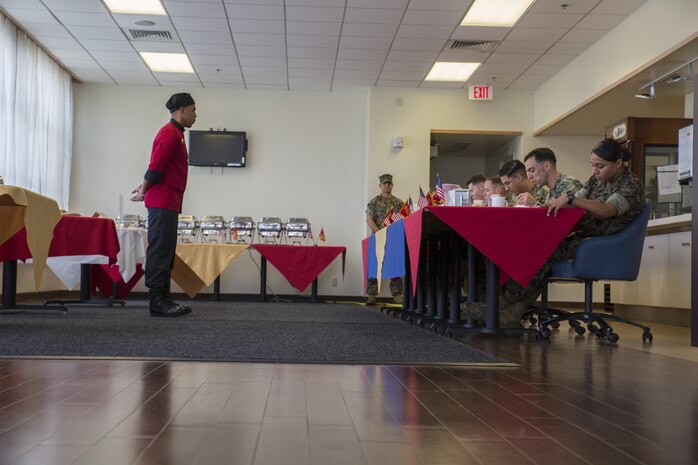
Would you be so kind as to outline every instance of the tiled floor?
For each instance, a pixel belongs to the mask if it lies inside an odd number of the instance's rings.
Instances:
[[[689,347],[687,330],[653,325],[655,344],[642,346],[639,331],[617,327],[622,337],[618,345],[603,343],[593,336],[578,336],[565,326],[548,341],[536,341],[525,338],[468,336],[466,342],[521,364],[521,368],[483,368],[420,366],[364,366],[170,362],[123,360],[0,360],[0,464],[119,464],[253,464],[382,465],[401,464],[563,464],[698,464],[698,348]]]

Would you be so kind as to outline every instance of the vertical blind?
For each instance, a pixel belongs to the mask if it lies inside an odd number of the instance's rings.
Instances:
[[[44,51],[0,12],[0,173],[5,183],[20,186],[55,199],[62,208],[68,210],[72,146],[72,121],[73,117],[71,77]]]

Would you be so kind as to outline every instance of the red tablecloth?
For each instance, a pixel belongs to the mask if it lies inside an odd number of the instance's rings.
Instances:
[[[424,215],[433,215],[461,236],[485,256],[499,267],[501,271],[525,287],[563,239],[574,227],[584,214],[584,210],[576,208],[565,208],[560,210],[557,217],[547,216],[548,208],[476,207],[426,207],[405,218],[405,235],[409,251],[414,293],[416,289],[419,252],[422,234]]]
[[[121,298],[126,297],[144,274],[144,271],[141,264],[137,263],[135,273],[128,282],[124,282],[123,278],[120,273],[119,265],[115,264],[95,266],[92,267],[91,281],[92,289],[92,293],[95,294],[97,289],[106,296]],[[112,295],[113,287],[114,282],[117,286],[117,291],[116,295]]]
[[[113,219],[64,215],[55,227],[52,241],[49,250],[49,257],[77,255],[103,255],[115,261],[120,248],[115,226]],[[31,254],[28,248],[26,238],[26,231],[24,228],[0,246],[0,261],[19,260],[25,260],[31,258]]]
[[[255,244],[251,246],[256,250],[276,268],[289,282],[296,289],[303,292],[316,277],[341,253],[342,257],[342,270],[344,274],[346,247],[340,246],[300,246]]]

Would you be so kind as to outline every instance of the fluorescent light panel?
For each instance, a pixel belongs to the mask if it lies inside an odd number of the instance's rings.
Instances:
[[[482,63],[449,62],[436,62],[424,80],[431,81],[440,81],[461,82],[465,82]]]
[[[461,24],[464,26],[492,26],[509,27],[513,26],[532,4],[534,0],[476,0],[468,11]]]
[[[159,0],[104,0],[106,5],[112,13],[127,14],[156,15],[167,15],[162,5]]]
[[[193,68],[186,54],[180,53],[166,53],[140,52],[141,56],[149,68],[154,72],[188,73],[194,73]]]

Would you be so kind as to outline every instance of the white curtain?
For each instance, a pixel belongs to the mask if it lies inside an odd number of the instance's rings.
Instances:
[[[0,174],[6,184],[17,185],[55,199],[61,207],[68,210],[72,145],[72,95],[71,76],[0,12]]]

